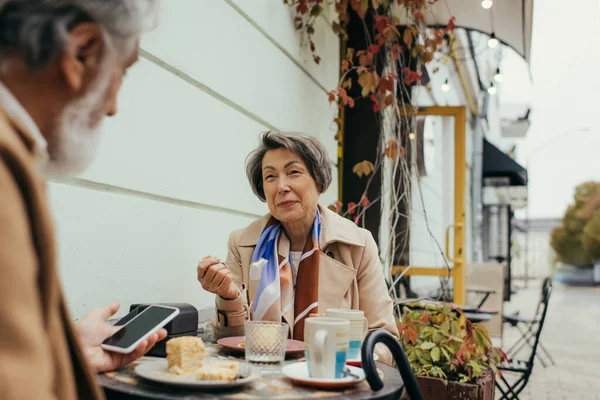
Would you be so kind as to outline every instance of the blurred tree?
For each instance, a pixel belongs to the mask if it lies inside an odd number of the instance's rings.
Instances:
[[[555,251],[559,260],[565,263],[575,265],[588,265],[592,264],[600,259],[600,182],[589,181],[576,187],[574,197],[574,201],[567,209],[563,217],[561,226],[554,228],[551,233],[551,245]]]

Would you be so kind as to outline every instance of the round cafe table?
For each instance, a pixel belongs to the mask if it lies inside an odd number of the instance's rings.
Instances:
[[[366,381],[348,389],[326,390],[295,385],[281,374],[281,368],[272,366],[263,370],[263,377],[243,387],[227,391],[201,391],[158,384],[140,378],[134,373],[135,362],[117,371],[101,374],[99,378],[108,400],[136,400],[147,399],[170,400],[217,399],[266,399],[270,398],[285,399],[323,398],[332,399],[396,399],[400,398],[403,381],[397,369],[382,363],[377,362],[377,367],[384,383],[384,387],[379,391],[375,392],[371,390]],[[210,356],[226,359],[236,359],[236,354],[213,343],[206,345]],[[298,362],[303,358],[286,359],[285,363]]]

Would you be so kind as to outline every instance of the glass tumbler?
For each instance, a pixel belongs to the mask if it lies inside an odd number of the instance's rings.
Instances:
[[[246,321],[245,326],[245,356],[246,360],[254,362],[283,362],[285,357],[289,327],[287,324],[274,322],[262,321]]]

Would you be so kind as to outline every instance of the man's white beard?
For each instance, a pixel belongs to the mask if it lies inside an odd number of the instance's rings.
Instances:
[[[98,76],[92,84],[87,94],[67,106],[56,122],[55,131],[48,143],[48,149],[50,158],[45,170],[46,176],[63,178],[76,175],[84,171],[91,163],[95,157],[101,131],[101,125],[104,115],[104,103],[108,88],[111,83],[113,60],[104,60],[99,68]]]

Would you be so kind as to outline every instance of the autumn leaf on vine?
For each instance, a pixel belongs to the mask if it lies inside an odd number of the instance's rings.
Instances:
[[[421,77],[419,73],[414,71],[411,71],[408,67],[404,67],[402,70],[403,77],[403,81],[405,85],[409,85],[419,80],[420,80]]]
[[[400,58],[400,54],[402,49],[400,45],[396,43],[395,42],[392,46],[391,51],[392,58],[396,61]]]
[[[316,64],[319,64],[321,59],[321,57],[319,56],[315,56],[317,55],[313,56],[313,59]]]
[[[318,4],[317,4],[313,6],[310,13],[310,16],[316,17],[320,15],[322,13],[323,9],[323,7]]]
[[[386,91],[393,92],[394,88],[394,80],[392,77],[388,76],[389,77],[384,77],[380,78],[379,83],[379,88],[384,94]]]
[[[406,27],[403,34],[403,40],[409,49],[412,47],[413,39],[413,33],[412,29],[409,29],[412,27]]]
[[[455,22],[456,18],[454,17],[455,16],[451,17],[449,21],[446,29],[448,32],[452,32],[454,31],[456,27]]]
[[[353,215],[354,215],[356,211],[357,205],[355,202],[349,202],[348,205],[348,214]]]
[[[353,172],[359,176],[359,177],[366,176],[370,175],[374,170],[374,166],[370,161],[364,160],[364,161],[357,163],[353,168]]]
[[[412,13],[416,21],[420,23],[424,22],[424,16],[422,12],[420,10],[416,9],[412,11]]]
[[[305,0],[300,0],[296,10],[299,14],[306,14],[309,10]]]
[[[383,33],[384,29],[388,26],[389,26],[390,22],[389,18],[386,16],[379,15],[375,15],[374,20],[375,18],[375,22],[374,26],[376,30],[380,33]]]
[[[361,93],[362,96],[366,96],[370,93],[374,92],[376,87],[375,82],[375,77],[374,72],[366,71],[358,77],[358,82],[362,88]]]
[[[327,93],[328,99],[330,104],[334,102],[335,102],[336,98],[336,92],[337,91],[333,90]]]
[[[378,104],[376,96],[373,94],[371,94],[370,99],[372,100],[373,104],[373,112],[375,113],[379,112],[380,109]]]
[[[368,207],[371,203],[367,196],[363,194],[361,197],[360,204],[363,207]]]
[[[349,70],[350,66],[350,64],[348,60],[342,60],[341,65],[341,72],[344,73]]]
[[[399,148],[398,143],[397,141],[393,139],[389,139],[387,143],[387,145],[385,149],[385,156],[395,161],[398,157],[399,153]]]
[[[362,50],[356,53],[357,58],[358,56],[359,64],[366,65],[371,65],[373,61],[373,54]]]
[[[380,46],[379,46],[375,44],[371,44],[370,46],[369,44],[369,52],[375,55],[380,51]]]
[[[394,97],[391,93],[384,98],[384,108],[385,108],[393,104],[394,100]]]

